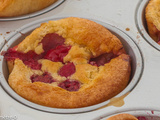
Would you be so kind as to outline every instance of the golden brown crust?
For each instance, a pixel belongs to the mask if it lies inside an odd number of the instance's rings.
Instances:
[[[20,51],[28,52],[30,50],[35,50],[35,52],[39,54],[40,53],[43,51],[41,46],[38,44],[46,34],[51,33],[56,33],[65,38],[66,40],[65,44],[69,45],[73,45],[72,46],[77,44],[81,47],[85,46],[89,52],[92,52],[90,54],[94,55],[95,57],[101,54],[108,52],[108,53],[112,51],[115,54],[119,52],[123,47],[119,39],[108,31],[107,29],[100,25],[92,21],[85,19],[72,17],[68,17],[70,18],[63,19],[56,21],[49,21],[49,23],[45,23],[41,25],[42,26],[38,28],[31,33],[31,35],[26,38],[24,42],[23,42],[19,45],[17,50]],[[28,46],[29,44],[29,48]]]
[[[48,84],[39,82],[30,83],[32,82],[28,79],[33,73],[33,71],[26,67],[20,60],[16,60],[15,63],[14,68],[12,72],[9,77],[9,83],[12,88],[19,94],[23,97],[27,99],[36,103],[51,107],[74,108],[87,106],[102,102],[114,96],[123,90],[126,86],[128,82],[129,77],[130,69],[129,63],[125,60],[123,59],[128,59],[128,56],[124,55],[122,55],[117,58],[113,60],[109,63],[102,67],[100,69],[97,73],[96,77],[93,78],[95,79],[89,79],[85,80],[90,82],[84,82],[82,81],[84,84],[79,91],[75,92],[70,92],[58,87],[52,86],[52,84]],[[78,77],[83,74],[79,73],[81,75],[76,75],[76,77]],[[81,71],[85,74],[87,72],[85,71]],[[17,75],[17,73],[21,73],[21,75]],[[51,66],[50,62],[48,64]]]
[[[0,17],[11,17],[23,15],[35,12],[47,7],[57,1],[58,0],[0,0]]]
[[[145,12],[147,24],[149,34],[151,37],[151,38],[157,42],[159,41],[158,35],[160,30],[160,22],[159,18],[160,20],[160,15],[159,10],[160,12],[160,6],[159,8],[160,4],[160,0],[150,0],[146,8]]]
[[[99,55],[107,52],[111,52],[118,53],[123,47],[121,43],[118,38],[111,34],[107,29],[96,23],[85,19],[70,17],[72,18],[67,18],[56,21],[50,21],[49,23],[45,23],[35,30],[17,46],[17,51],[26,52],[30,50],[34,50],[35,52],[40,54],[43,50],[42,45],[38,44],[46,34],[51,33],[57,33],[65,38],[65,44],[72,46],[68,54],[64,58],[64,62],[73,62],[77,71],[68,78],[71,79],[80,81],[81,85],[78,91],[71,92],[61,88],[56,85],[60,82],[67,79],[57,74],[58,70],[64,65],[60,62],[53,62],[49,60],[43,59],[37,61],[42,64],[41,70],[33,70],[25,65],[21,60],[17,59],[14,62],[14,66],[8,80],[10,85],[18,94],[27,99],[31,101],[41,105],[59,108],[76,108],[93,105],[107,100],[116,95],[124,89],[127,85],[129,80],[131,69],[130,63],[130,59],[128,55],[122,53],[117,57],[113,59],[108,63],[103,66],[96,67],[89,64],[88,65],[88,61],[91,57],[95,57]],[[49,84],[40,82],[36,82],[32,83],[29,77],[36,73],[40,75],[45,71],[49,72],[53,78],[59,81]],[[96,28],[100,31],[98,31],[92,28]],[[82,52],[76,52],[80,50]]]
[[[105,120],[139,120],[137,118],[130,114],[124,113],[123,114],[119,114],[111,117]]]

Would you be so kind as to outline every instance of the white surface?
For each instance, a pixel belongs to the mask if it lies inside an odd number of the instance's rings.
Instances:
[[[107,23],[111,24],[119,28],[130,36],[138,45],[142,52],[144,60],[144,70],[141,78],[139,82],[129,95],[125,99],[125,104],[121,107],[117,107],[111,106],[101,109],[90,112],[83,113],[77,114],[60,114],[48,113],[29,108],[19,103],[6,94],[2,88],[0,88],[0,119],[4,119],[6,117],[10,117],[11,119],[22,120],[53,120],[95,120],[104,116],[110,115],[110,114],[122,111],[133,110],[160,110],[160,99],[159,95],[160,87],[160,77],[159,73],[160,63],[159,61],[160,57],[160,52],[154,48],[143,39],[139,33],[135,22],[135,18],[136,14],[137,6],[141,0],[66,0],[65,2],[53,10],[49,12],[39,16],[32,18],[23,20],[6,22],[0,22],[0,39],[1,45],[5,40],[5,39],[19,28],[24,25],[36,20],[52,16],[56,17],[71,16],[88,17]],[[126,31],[126,27],[130,29],[130,31]]]

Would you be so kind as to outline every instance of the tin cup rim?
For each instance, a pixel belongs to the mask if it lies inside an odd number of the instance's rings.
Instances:
[[[132,91],[138,82],[142,74],[143,70],[143,60],[140,49],[138,47],[134,41],[125,33],[121,30],[112,25],[93,19],[89,18],[85,18],[96,22],[104,26],[105,27],[114,34],[121,40],[122,44],[125,44],[126,46],[132,48],[128,51],[134,56],[132,56],[135,61],[134,65],[133,63],[134,69],[134,73],[130,82],[126,88],[124,90],[114,97],[119,97],[124,95]],[[9,86],[4,74],[3,75],[5,66],[4,63],[6,63],[2,55],[0,55],[0,60],[1,58],[0,65],[0,82],[3,89],[14,99],[24,105],[34,109],[46,112],[53,113],[61,113],[65,114],[72,113],[79,113],[91,111],[99,108],[104,106],[109,103],[109,100],[103,102],[98,104],[86,107],[80,108],[69,109],[57,108],[53,108],[40,105],[31,102],[23,98],[13,91],[10,86]],[[52,18],[48,18],[41,20],[35,21],[26,25],[25,25],[17,30],[14,34],[7,39],[8,42],[5,44],[1,50],[2,51],[0,52],[5,51],[8,49],[8,45],[10,48],[12,44],[20,37],[22,37],[22,33],[26,33],[33,30],[39,26],[42,23],[52,20],[58,20],[66,17],[50,17]]]

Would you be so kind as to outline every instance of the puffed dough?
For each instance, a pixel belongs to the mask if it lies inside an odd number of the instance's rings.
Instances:
[[[19,59],[14,59],[14,65],[8,64],[11,72],[8,80],[9,84],[13,89],[16,92],[21,96],[28,100],[41,105],[58,108],[77,108],[89,106],[97,104],[105,101],[111,98],[121,92],[127,85],[129,81],[131,72],[130,57],[124,52],[122,52],[123,46],[119,39],[110,32],[104,27],[92,21],[86,19],[73,17],[68,17],[70,18],[66,18],[54,21],[50,21],[47,23],[43,23],[40,27],[36,29],[19,44],[16,46],[16,50],[20,52],[26,53],[31,50],[35,51],[38,54],[42,53],[43,49],[41,44],[39,44],[45,35],[49,33],[54,33],[58,34],[64,38],[65,40],[64,44],[67,45],[72,46],[69,52],[64,58],[66,63],[73,62],[75,66],[76,70],[74,74],[69,77],[69,79],[78,81],[81,83],[80,87],[78,91],[68,91],[56,85],[59,84],[58,83],[67,79],[67,78],[58,74],[58,70],[64,65],[60,62],[54,62],[46,59],[42,59],[38,61],[42,66],[41,70],[33,70],[27,66]],[[92,57],[96,57],[102,54],[112,52],[119,56],[111,60],[110,62],[98,67],[90,64],[88,62]],[[31,82],[30,76],[36,73],[40,75],[46,71],[51,74],[52,77],[58,81],[52,84],[40,82]],[[40,49],[35,49],[38,47]]]
[[[0,17],[11,17],[23,15],[35,12],[45,8],[52,4],[56,2],[58,0],[0,0]]]

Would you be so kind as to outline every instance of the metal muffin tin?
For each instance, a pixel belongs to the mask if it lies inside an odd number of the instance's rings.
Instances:
[[[4,20],[0,21],[0,48],[6,50],[10,47],[15,45],[35,28],[39,26],[41,22],[46,22],[49,20],[54,20],[66,17],[72,16],[86,18],[92,20],[101,24],[107,28],[113,33],[120,38],[125,48],[132,57],[132,79],[128,86],[123,91],[113,98],[123,98],[116,101],[118,103],[124,103],[120,106],[116,106],[115,104],[111,104],[112,99],[96,105],[88,107],[77,109],[59,109],[46,107],[35,104],[28,101],[24,99],[15,93],[9,86],[6,80],[7,78],[8,72],[6,68],[6,62],[1,55],[0,68],[0,99],[0,119],[4,119],[8,117],[14,120],[42,120],[46,119],[49,120],[53,119],[60,120],[104,120],[108,117],[120,113],[129,113],[135,115],[150,116],[154,116],[159,117],[160,107],[160,99],[159,95],[160,87],[160,77],[159,73],[160,63],[159,61],[160,57],[160,49],[158,44],[151,39],[147,32],[147,28],[144,13],[145,8],[149,0],[99,0],[101,1],[93,0],[67,0],[55,9],[38,16],[23,20],[22,19],[8,20]],[[159,118],[155,119],[156,120],[160,120]],[[17,42],[13,42],[17,39]]]
[[[39,11],[32,13],[20,16],[12,17],[0,17],[0,21],[7,21],[20,20],[27,19],[41,15],[52,10],[57,7],[65,1],[66,0],[57,0],[56,2],[49,6]]]
[[[139,4],[137,12],[137,19],[136,17],[137,21],[137,26],[139,30],[139,31],[143,37],[149,44],[155,48],[160,51],[160,45],[159,47],[158,43],[155,42],[149,35],[147,31],[147,25],[145,17],[145,9],[149,1],[148,0],[144,0]]]
[[[135,86],[139,80],[139,79],[141,75],[143,66],[142,57],[140,52],[137,46],[132,40],[132,39],[120,30],[115,27],[108,24],[93,20],[94,21],[104,26],[120,39],[125,49],[130,56],[132,61],[132,72],[130,81],[127,87],[120,93],[116,96],[114,97],[119,97],[131,91]],[[25,105],[33,108],[39,110],[48,112],[61,113],[73,113],[90,111],[101,107],[109,103],[109,100],[106,101],[99,104],[87,107],[82,108],[70,109],[64,109],[52,108],[39,105],[36,104],[28,101],[24,99],[18,95],[12,90],[8,84],[7,80],[8,78],[8,71],[6,62],[1,54],[0,59],[1,59],[0,64],[0,72],[3,74],[0,74],[1,84],[4,89],[8,94],[21,103]],[[4,46],[0,52],[7,51],[7,49],[16,45],[21,42],[24,38],[42,23],[47,22],[51,20],[57,20],[62,18],[48,18],[48,19],[37,21],[30,24],[26,25],[20,29],[16,30],[19,31],[13,35]]]

